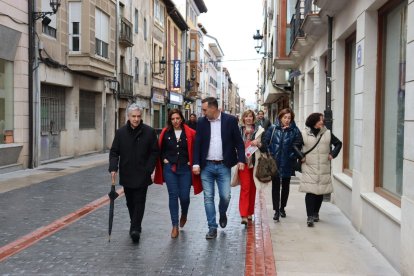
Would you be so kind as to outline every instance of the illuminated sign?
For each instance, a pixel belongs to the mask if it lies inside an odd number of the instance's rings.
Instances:
[[[173,60],[173,88],[180,88],[180,60]]]

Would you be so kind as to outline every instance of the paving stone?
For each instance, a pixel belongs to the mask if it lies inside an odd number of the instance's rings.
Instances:
[[[115,200],[115,213],[114,224],[110,244],[107,239],[108,205],[100,208],[65,228],[0,263],[0,275],[29,275],[64,275],[220,275],[244,275],[246,239],[245,228],[240,225],[238,206],[239,188],[232,188],[232,197],[228,213],[229,220],[226,229],[218,228],[218,237],[214,240],[206,240],[207,225],[202,194],[196,196],[192,195],[187,224],[181,229],[178,239],[170,239],[171,224],[168,206],[168,195],[166,186],[151,185],[148,192],[146,209],[143,224],[143,230],[139,244],[133,244],[129,236],[129,218],[124,196]],[[1,227],[1,237],[0,241],[3,245],[83,206],[108,192],[109,186],[106,165],[83,171],[74,176],[64,176],[0,195],[0,207],[4,206],[3,198],[10,204],[5,215],[3,210],[0,223],[5,222],[7,227]],[[28,199],[33,206],[29,208],[24,204],[16,208],[11,207],[19,199]],[[13,216],[27,217],[27,222],[21,224],[18,217],[13,221]],[[19,229],[15,234],[12,229]],[[39,221],[43,216],[47,219]]]

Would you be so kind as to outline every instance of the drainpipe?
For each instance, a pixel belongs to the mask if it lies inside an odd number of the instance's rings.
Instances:
[[[327,62],[326,83],[326,108],[324,112],[325,122],[326,127],[330,130],[332,130],[333,120],[333,116],[331,106],[331,91],[332,69],[332,37],[333,17],[329,16],[328,17],[328,53],[327,58],[328,58]],[[331,198],[331,194],[324,194],[323,199],[324,201],[329,202],[330,202]]]
[[[36,7],[36,1],[28,1],[29,32],[29,44],[28,55],[29,59],[28,66],[28,75],[29,81],[28,85],[29,99],[29,153],[28,168],[34,168],[39,165],[40,155],[40,116],[40,84],[38,74],[38,59],[37,57],[38,45],[36,45],[35,32],[36,22],[33,14]]]
[[[119,12],[120,14],[119,7],[119,0],[117,0],[116,3],[116,13],[115,17],[116,17],[115,23],[116,21],[116,25],[115,32],[116,30],[115,39],[115,75],[114,77],[117,82],[117,86],[114,95],[114,108],[115,110],[114,115],[115,119],[114,126],[114,134],[115,134],[119,126],[118,125],[118,106],[119,84],[117,80],[118,74],[118,57],[119,37]]]
[[[331,91],[332,69],[332,35],[333,17],[329,16],[328,17],[328,50],[327,61],[326,82],[326,108],[324,112],[325,122],[326,127],[331,130],[332,130],[333,117],[331,106]]]
[[[29,104],[29,141],[28,145],[29,149],[29,153],[28,168],[34,168],[33,159],[34,155],[33,148],[34,141],[33,120],[34,116],[33,115],[33,60],[34,52],[33,54],[34,44],[33,42],[34,38],[34,28],[33,13],[34,9],[35,1],[28,1],[29,35],[28,59],[28,76],[29,80],[28,84]]]

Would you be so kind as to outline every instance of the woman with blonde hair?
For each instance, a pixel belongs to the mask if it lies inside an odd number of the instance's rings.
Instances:
[[[243,170],[238,171],[241,188],[240,192],[239,207],[240,214],[242,219],[240,223],[247,225],[249,219],[250,221],[254,213],[255,200],[256,194],[256,188],[260,188],[262,183],[255,177],[255,175],[257,160],[259,158],[261,150],[266,151],[261,142],[261,136],[264,132],[264,128],[259,125],[255,126],[255,113],[251,110],[246,110],[242,115],[241,120],[242,126],[239,128],[245,145],[246,157],[246,164]]]

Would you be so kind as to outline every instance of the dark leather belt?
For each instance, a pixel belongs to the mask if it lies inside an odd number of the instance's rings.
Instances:
[[[210,162],[214,164],[223,164],[223,160],[207,160],[207,162]]]

